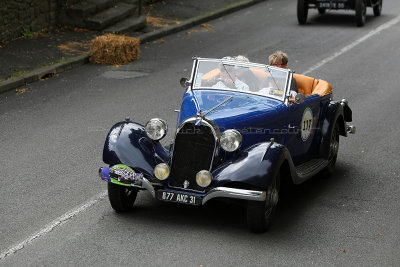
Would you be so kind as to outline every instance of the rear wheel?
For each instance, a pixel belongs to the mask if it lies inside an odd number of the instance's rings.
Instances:
[[[374,16],[379,16],[381,15],[382,5],[382,0],[378,0],[378,2],[373,8],[373,10]]]
[[[108,194],[110,203],[113,209],[118,212],[125,212],[131,210],[135,201],[137,194],[137,189],[129,187],[122,186],[111,183],[108,183]]]
[[[318,8],[318,12],[321,16],[322,15],[326,13],[326,9],[324,8]]]
[[[249,227],[253,232],[260,233],[267,231],[271,223],[274,216],[279,197],[280,181],[280,177],[279,173],[278,173],[269,186],[266,193],[266,201],[249,201],[247,209],[247,223]]]
[[[323,171],[324,178],[325,177],[329,177],[333,174],[335,167],[336,162],[339,148],[339,125],[336,123],[333,129],[331,134],[329,147],[328,158],[329,163],[328,164]]]
[[[306,24],[308,13],[308,0],[298,0],[297,5],[297,13],[298,23],[302,25]]]
[[[356,24],[359,28],[360,27],[364,25],[366,21],[366,5],[364,0],[356,0],[355,4],[355,8]]]

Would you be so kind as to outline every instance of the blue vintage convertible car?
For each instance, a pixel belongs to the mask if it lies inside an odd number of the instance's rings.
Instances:
[[[352,112],[346,100],[332,101],[332,87],[328,82],[303,75],[295,74],[290,70],[254,63],[218,59],[194,58],[194,62],[191,77],[181,79],[181,84],[185,89],[179,114],[173,144],[164,148],[159,141],[166,136],[168,129],[166,122],[158,118],[151,119],[144,126],[127,119],[114,125],[107,136],[102,159],[109,166],[100,168],[99,173],[101,179],[107,181],[109,198],[112,208],[119,212],[131,210],[139,190],[146,189],[155,198],[159,200],[194,205],[203,205],[213,198],[223,198],[233,200],[247,206],[247,219],[249,227],[256,232],[263,232],[268,229],[278,202],[281,181],[287,179],[296,184],[302,183],[316,174],[330,175],[334,169],[339,147],[339,135],[344,136],[355,131],[354,127],[346,124],[352,120]],[[297,88],[292,87],[296,80]]]

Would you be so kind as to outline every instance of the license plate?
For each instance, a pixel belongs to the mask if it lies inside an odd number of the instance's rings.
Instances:
[[[344,9],[345,7],[345,3],[343,2],[326,2],[320,1],[318,2],[317,3],[317,7],[320,8],[326,8],[330,9],[328,8],[337,9]]]
[[[173,192],[161,190],[157,190],[156,195],[157,199],[164,201],[174,202],[179,203],[194,205],[201,205],[201,201],[202,201],[201,197],[194,195],[190,194]]]

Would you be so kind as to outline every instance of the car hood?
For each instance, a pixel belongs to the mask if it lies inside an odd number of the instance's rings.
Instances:
[[[242,133],[249,134],[267,129],[277,128],[281,126],[277,116],[284,105],[281,101],[257,95],[237,92],[216,90],[196,90],[192,91],[188,90],[183,97],[180,116],[178,125],[185,120],[196,115],[198,111],[196,107],[195,95],[197,99],[199,108],[203,114],[210,110],[230,97],[233,97],[229,101],[207,114],[206,119],[211,120],[218,125],[221,132],[228,129],[237,129]],[[265,140],[265,135],[260,135],[261,139]],[[253,135],[253,140],[255,140]]]

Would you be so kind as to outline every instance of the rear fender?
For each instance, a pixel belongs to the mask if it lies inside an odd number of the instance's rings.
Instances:
[[[285,147],[277,143],[265,142],[254,145],[243,151],[236,157],[226,162],[225,162],[213,171],[213,186],[217,187],[222,186],[229,186],[229,184],[240,184],[247,189],[253,189],[266,190],[271,180],[277,173],[285,158],[284,148]]]
[[[322,124],[321,133],[322,137],[320,146],[319,155],[324,158],[328,158],[330,140],[333,127],[337,122],[339,126],[339,133],[343,136],[347,136],[346,125],[344,113],[344,109],[343,105],[339,102],[335,101],[331,101],[328,106],[324,120]],[[347,107],[350,111],[351,112],[350,108]],[[351,113],[350,116],[351,118]]]
[[[136,170],[141,172],[154,181],[158,181],[154,176],[154,167],[158,164],[163,162],[166,163],[169,161],[169,155],[158,141],[154,141],[147,137],[144,126],[133,122],[119,122],[112,127],[107,136],[104,147],[103,154],[103,161],[108,165],[123,164],[129,166]]]

